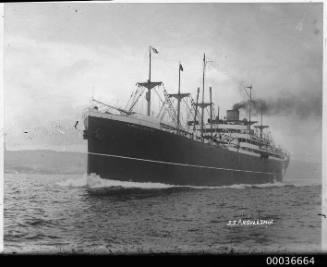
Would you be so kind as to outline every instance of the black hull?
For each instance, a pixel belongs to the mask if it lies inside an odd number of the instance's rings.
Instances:
[[[175,185],[212,186],[239,184],[252,184],[269,183],[281,181],[289,162],[245,154],[235,151],[230,151],[224,148],[192,140],[188,138],[161,130],[131,122],[122,121],[111,118],[106,118],[89,115],[85,133],[88,140],[88,165],[87,170],[88,174],[95,173],[102,178],[116,180],[136,182],[144,182],[161,183]]]

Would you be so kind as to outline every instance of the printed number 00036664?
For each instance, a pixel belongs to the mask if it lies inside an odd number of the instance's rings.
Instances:
[[[266,259],[266,264],[269,265],[314,265],[315,261],[314,262],[314,257],[307,257],[295,256],[291,257],[283,256],[278,256],[280,257],[275,256],[271,257],[269,255]]]

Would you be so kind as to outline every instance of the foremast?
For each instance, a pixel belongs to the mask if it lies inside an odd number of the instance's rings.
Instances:
[[[157,54],[159,53],[157,49],[151,46],[149,46],[149,72],[148,81],[144,82],[140,82],[136,84],[139,86],[141,86],[147,88],[148,91],[146,92],[147,110],[147,116],[150,116],[151,114],[151,91],[154,87],[159,86],[163,83],[161,82],[155,82],[151,81],[151,63],[152,53],[153,51],[156,55]]]

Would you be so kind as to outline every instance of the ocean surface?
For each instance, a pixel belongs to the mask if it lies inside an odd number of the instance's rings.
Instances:
[[[5,252],[10,253],[147,253],[155,252],[228,253],[241,253],[321,251],[321,217],[317,214],[321,213],[321,186],[319,180],[305,179],[288,180],[282,183],[252,186],[240,185],[221,187],[204,187],[200,188],[171,186],[159,184],[130,185],[105,182],[102,190],[89,193],[86,186],[86,175],[72,175],[5,173],[4,239]],[[248,224],[244,221],[253,221],[258,224]]]

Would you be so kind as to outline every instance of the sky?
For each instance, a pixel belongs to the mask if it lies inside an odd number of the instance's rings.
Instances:
[[[261,98],[274,108],[264,116],[264,123],[269,124],[274,141],[290,152],[292,158],[310,161],[321,161],[322,112],[323,7],[321,3],[243,4],[201,3],[194,4],[70,3],[9,3],[5,3],[4,58],[5,136],[7,149],[50,149],[76,151],[86,151],[86,143],[82,139],[83,124],[79,123],[77,131],[73,126],[76,120],[81,120],[81,114],[89,104],[92,96],[106,103],[124,107],[135,87],[136,82],[146,81],[148,73],[148,48],[150,44],[160,52],[152,57],[152,80],[163,81],[168,92],[176,92],[178,84],[178,63],[182,63],[184,70],[181,77],[181,91],[191,93],[195,99],[196,88],[201,86],[203,52],[211,62],[207,65],[206,86],[212,86],[215,109],[218,105],[222,115],[236,103],[246,101],[245,86],[252,85],[254,99]],[[141,103],[145,101],[143,95]]]

